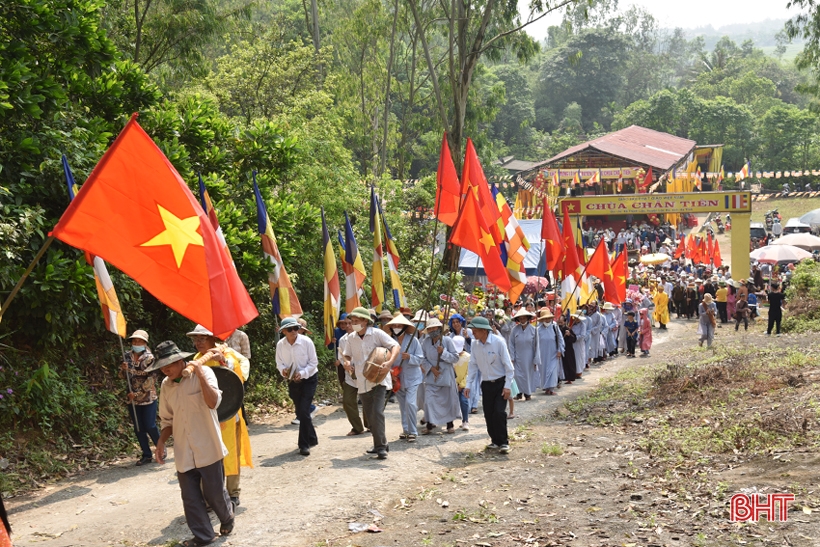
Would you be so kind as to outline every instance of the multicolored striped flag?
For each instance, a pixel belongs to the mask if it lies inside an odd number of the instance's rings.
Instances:
[[[490,190],[498,208],[500,217],[498,221],[499,227],[504,237],[504,241],[499,247],[501,260],[507,271],[511,287],[507,294],[510,301],[516,302],[525,288],[527,280],[526,271],[523,265],[523,260],[530,246],[508,204],[495,183]]]
[[[235,264],[223,232],[221,229],[215,209],[202,179],[201,175],[198,175],[199,181],[200,200],[204,211],[209,219],[211,224],[214,229],[221,246],[227,255],[235,269]]]
[[[125,339],[127,325],[121,309],[119,301],[105,263],[102,259],[85,252],[86,261],[93,267],[96,286],[106,330]],[[62,163],[67,184],[70,200],[73,200],[78,190],[71,170],[65,155],[62,155]]]
[[[401,307],[407,307],[407,302],[400,279],[397,267],[400,261],[400,259],[394,239],[388,225],[379,201],[377,200],[377,204],[384,231],[384,240],[387,252],[387,259],[391,283],[391,292],[393,297],[394,309],[398,309]]]
[[[384,265],[383,261],[384,257],[382,242],[382,223],[380,217],[379,208],[375,192],[375,188],[371,186],[370,221],[370,230],[374,237],[374,252],[372,268],[371,289],[371,305],[376,312],[381,312],[385,298],[384,277]]]
[[[346,280],[346,312],[349,313],[354,309],[361,306],[360,298],[362,293],[362,286],[366,276],[366,272],[348,215],[345,211],[345,239],[341,240],[344,247],[344,257],[342,262]]]
[[[302,315],[302,309],[281,257],[269,217],[262,197],[256,182],[256,172],[253,171],[253,184],[257,207],[258,230],[261,237],[262,248],[266,259],[270,261],[272,268],[268,275],[273,311],[277,315],[281,318],[290,317],[297,317]]]
[[[749,161],[745,162],[741,170],[736,173],[735,176],[736,181],[739,181],[744,179],[749,176],[750,170],[750,166]]]
[[[324,258],[324,318],[323,323],[324,325],[325,345],[330,346],[334,341],[334,331],[339,316],[340,300],[340,287],[337,264],[335,255],[328,231],[323,208],[322,206],[321,214],[323,238]]]

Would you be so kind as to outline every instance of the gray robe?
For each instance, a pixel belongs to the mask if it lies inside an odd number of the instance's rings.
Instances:
[[[432,424],[442,426],[462,418],[455,375],[454,366],[459,357],[455,350],[452,339],[446,336],[433,342],[428,335],[422,343],[422,350],[424,354],[424,361],[421,366],[425,374],[425,390],[424,410],[425,420]],[[444,349],[439,359],[437,348],[440,339]],[[432,370],[437,364],[441,372],[437,379]]]
[[[559,372],[562,368],[562,360],[558,353],[563,354],[565,350],[565,344],[563,336],[558,327],[554,322],[547,324],[540,323],[537,330],[538,334],[538,347],[540,355],[540,387],[543,389],[554,389],[557,385],[559,376]]]
[[[537,349],[537,343],[536,328],[528,323],[524,329],[517,325],[512,329],[508,346],[511,359],[514,365],[516,384],[521,394],[528,395],[533,393],[538,389],[539,379],[537,372],[540,361],[540,355]]]
[[[580,320],[576,320],[571,329],[576,336],[576,341],[573,345],[576,362],[576,374],[581,374],[584,372],[587,362],[587,340],[588,336],[587,331],[587,326],[588,320],[584,318]]]

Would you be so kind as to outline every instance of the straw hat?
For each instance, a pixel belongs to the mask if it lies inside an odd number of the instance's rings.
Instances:
[[[513,319],[517,319],[521,317],[536,317],[533,313],[529,311],[524,308],[523,308],[514,314]]]
[[[147,343],[149,340],[147,332],[144,330],[135,330],[132,334],[132,335],[128,337],[129,340],[134,339],[139,339],[144,341]]]
[[[412,320],[414,322],[425,322],[428,320],[429,316],[428,312],[424,310],[420,310],[415,313],[415,314]]]
[[[388,322],[386,326],[391,327],[405,327],[406,331],[411,333],[415,332],[415,325],[402,315],[398,315]]]
[[[214,333],[204,327],[204,326],[197,324],[193,331],[187,333],[186,336],[190,337],[199,336],[214,336]]]
[[[311,333],[313,332],[308,329],[306,320],[301,317],[297,319],[298,324],[300,325],[302,329],[304,329],[307,334],[313,334]]]
[[[442,327],[444,327],[443,326],[440,320],[434,317],[430,319],[426,322],[425,330],[424,328],[423,333],[427,333],[431,328]]]
[[[605,302],[602,308],[604,310],[613,310],[616,308],[609,302]]]
[[[540,321],[552,318],[554,318],[554,314],[547,308],[543,308],[540,312],[538,316],[538,320]]]
[[[393,319],[393,315],[389,310],[385,309],[378,316],[378,318],[381,322],[381,320],[385,320],[389,321]]]
[[[711,294],[709,293],[705,293],[703,297],[703,301],[707,304],[711,303],[713,300],[713,298]]]

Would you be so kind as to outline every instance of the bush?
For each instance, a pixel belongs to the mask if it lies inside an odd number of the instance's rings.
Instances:
[[[785,314],[782,327],[784,332],[797,333],[820,331],[820,264],[814,261],[806,260],[798,264],[792,276],[789,288],[786,290],[787,310]]]

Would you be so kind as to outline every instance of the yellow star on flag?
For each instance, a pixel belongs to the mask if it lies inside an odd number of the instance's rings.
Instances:
[[[568,203],[566,207],[568,212],[574,212],[575,210],[575,204],[573,203]]]
[[[181,219],[160,205],[157,205],[161,217],[165,227],[165,230],[147,242],[139,246],[153,246],[170,245],[178,268],[180,268],[188,246],[193,245],[204,246],[202,235],[196,231],[200,226],[200,220],[198,216]]]
[[[481,230],[482,237],[478,240],[485,246],[485,253],[489,253],[490,249],[496,245],[490,233],[487,232],[482,229]]]

